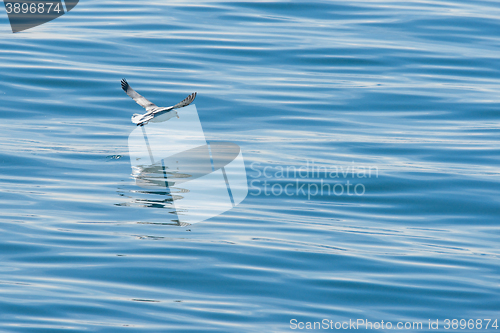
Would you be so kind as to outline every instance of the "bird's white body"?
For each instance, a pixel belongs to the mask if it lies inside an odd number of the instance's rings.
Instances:
[[[163,122],[175,117],[179,117],[177,111],[173,110],[169,110],[171,111],[164,112],[163,114],[155,115],[149,122],[155,123],[159,122]],[[132,119],[132,122],[137,124],[144,120],[144,115],[142,114],[134,114],[131,119]]]

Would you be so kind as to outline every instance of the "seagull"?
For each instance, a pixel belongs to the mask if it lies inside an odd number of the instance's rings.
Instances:
[[[154,118],[157,118],[162,115],[169,113],[170,117],[166,119],[157,119],[157,121],[162,121],[167,120],[175,116],[179,117],[174,109],[178,109],[187,106],[193,102],[196,96],[196,92],[193,93],[186,98],[180,102],[172,106],[166,107],[159,107],[150,101],[145,98],[134,90],[128,83],[126,79],[122,79],[121,84],[122,88],[127,94],[130,97],[138,104],[146,109],[146,113],[142,114],[134,114],[131,119],[137,126],[141,126],[145,125],[150,121],[155,122]]]

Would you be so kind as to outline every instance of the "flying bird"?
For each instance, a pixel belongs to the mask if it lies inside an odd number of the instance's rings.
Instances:
[[[163,121],[171,118],[175,116],[179,117],[178,116],[175,110],[183,107],[187,106],[193,102],[196,96],[196,92],[191,94],[186,98],[180,102],[172,106],[166,107],[159,107],[150,101],[148,100],[131,88],[126,79],[122,79],[121,84],[123,90],[138,104],[146,109],[146,113],[142,114],[134,114],[131,119],[133,123],[137,124],[137,126],[141,126],[145,125],[150,121],[155,122],[154,117],[158,121]],[[162,117],[159,120],[159,116],[165,115],[166,113],[171,117]]]

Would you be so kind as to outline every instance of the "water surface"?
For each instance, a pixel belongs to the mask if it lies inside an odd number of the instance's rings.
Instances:
[[[68,15],[22,33],[12,34],[4,11],[0,18],[0,210],[0,329],[7,332],[99,331],[106,332],[291,332],[290,320],[306,321],[363,319],[386,322],[481,318],[500,319],[499,210],[500,69],[499,4],[493,1],[348,1],[198,2],[178,1],[88,1],[81,1]],[[161,192],[144,190],[135,184],[128,156],[127,137],[134,128],[129,117],[142,109],[122,92],[119,81],[124,77],[138,91],[159,105],[171,105],[197,90],[196,106],[208,141],[231,141],[242,147],[251,188],[248,196],[237,208],[199,224],[177,227],[171,204]],[[302,184],[364,184],[364,195],[313,194],[289,188],[291,195],[270,193],[298,181]],[[338,178],[326,177],[309,169],[300,176],[276,174],[280,170],[309,164],[341,170]],[[352,167],[377,170],[368,178],[345,172]]]

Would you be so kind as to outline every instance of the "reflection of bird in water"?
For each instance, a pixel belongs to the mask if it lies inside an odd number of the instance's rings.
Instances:
[[[190,95],[186,98],[177,104],[173,106],[165,107],[159,107],[139,94],[133,89],[129,86],[128,82],[124,79],[122,79],[121,84],[124,91],[137,103],[146,109],[147,112],[144,114],[134,114],[132,117],[132,122],[138,126],[142,126],[146,124],[150,121],[154,122],[158,121],[164,121],[176,116],[178,117],[177,112],[174,110],[187,106],[193,102],[196,96],[196,92]],[[158,117],[167,114],[169,115],[166,117]]]

